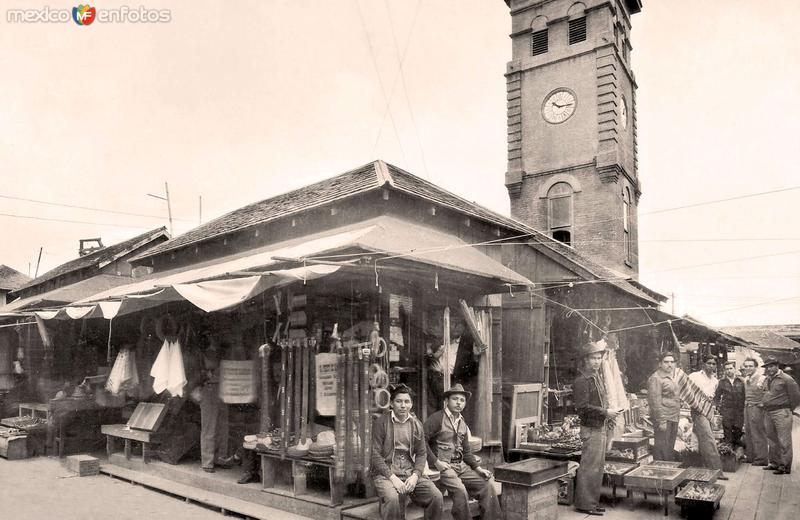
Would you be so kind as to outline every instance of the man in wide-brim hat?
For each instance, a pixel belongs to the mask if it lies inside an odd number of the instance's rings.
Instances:
[[[763,360],[763,364],[766,375],[761,403],[761,407],[764,412],[768,451],[769,464],[762,469],[772,469],[775,474],[791,474],[793,455],[792,437],[793,411],[800,403],[800,391],[794,379],[780,369],[778,360],[772,356],[766,356]]]
[[[605,342],[588,342],[581,350],[580,357],[584,365],[574,383],[574,397],[576,409],[581,423],[581,430],[580,434],[582,442],[580,466],[577,473],[575,507],[577,511],[591,515],[603,515],[605,511],[599,504],[604,469],[607,438],[606,420],[615,418],[623,411],[608,409],[604,386],[599,378],[599,371],[605,351]]]
[[[428,465],[437,469],[441,475],[437,485],[447,490],[453,501],[451,513],[454,520],[471,520],[468,504],[469,497],[475,498],[479,503],[482,520],[493,520],[502,518],[502,511],[491,478],[491,473],[479,466],[478,462],[469,445],[469,429],[461,413],[472,393],[463,388],[462,384],[457,384],[444,392],[445,404],[444,409],[431,414],[425,422],[424,427],[428,456]]]

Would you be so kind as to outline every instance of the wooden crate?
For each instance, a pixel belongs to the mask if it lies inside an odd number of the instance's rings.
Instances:
[[[15,460],[27,458],[27,437],[23,436],[19,436],[15,437],[0,437],[0,455],[8,460]]]
[[[557,503],[563,505],[572,505],[574,501],[574,496],[575,478],[569,474],[568,476],[562,477],[558,479],[558,492]]]
[[[66,457],[66,464],[68,469],[76,473],[81,477],[95,475],[99,474],[99,459],[85,454],[75,455]]]
[[[717,484],[708,484],[697,482],[692,482],[676,494],[675,501],[681,508],[681,514],[690,518],[710,518],[719,507],[720,502],[725,490],[724,486]],[[709,496],[702,499],[689,497],[698,490],[709,491]]]
[[[685,469],[654,466],[647,465],[638,467],[626,474],[624,480],[626,486],[661,491],[673,491],[683,480]]]

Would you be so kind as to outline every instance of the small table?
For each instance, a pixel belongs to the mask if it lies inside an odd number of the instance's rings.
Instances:
[[[131,457],[131,441],[140,442],[142,445],[142,459],[144,463],[148,463],[148,449],[151,445],[160,444],[161,440],[156,433],[132,429],[124,424],[110,424],[101,426],[101,433],[107,436],[107,456],[110,458],[115,449],[115,443],[116,439],[124,439],[124,450],[125,458],[129,460]]]
[[[275,475],[285,475],[290,474],[292,478],[292,494],[296,497],[307,493],[307,476],[311,466],[327,467],[330,493],[329,498],[329,505],[336,506],[343,504],[344,488],[344,483],[335,477],[335,464],[333,458],[323,459],[316,459],[309,457],[296,457],[288,455],[283,455],[279,452],[265,451],[256,451],[261,460],[262,488],[265,492],[276,487]]]
[[[643,493],[646,499],[647,494],[657,494],[663,497],[664,516],[668,516],[668,500],[670,495],[675,493],[677,488],[684,480],[685,469],[645,465],[632,470],[624,476],[624,482],[629,496],[635,491],[639,491]]]
[[[558,479],[567,474],[568,466],[566,461],[560,461],[532,458],[513,463],[504,464],[496,466],[494,478],[499,482],[503,483],[502,506],[506,520],[524,520],[542,518],[552,518],[557,515]]]

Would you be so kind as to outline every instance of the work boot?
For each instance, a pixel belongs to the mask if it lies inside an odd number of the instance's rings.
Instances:
[[[245,473],[237,480],[237,484],[245,484],[258,481],[259,479],[258,475],[254,473],[248,472],[249,473]]]

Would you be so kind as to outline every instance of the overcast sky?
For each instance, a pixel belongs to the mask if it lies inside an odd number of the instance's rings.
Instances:
[[[78,238],[101,236],[107,245],[166,223],[166,205],[146,193],[163,194],[165,180],[169,182],[177,235],[198,224],[198,196],[203,196],[203,222],[243,205],[325,178],[380,158],[507,215],[504,66],[510,57],[510,15],[503,0],[271,0],[227,2],[145,2],[146,9],[170,9],[170,23],[8,23],[6,9],[41,7],[72,9],[73,3],[3,0],[0,24],[0,176],[0,262],[33,275],[39,247],[44,248],[39,274],[77,256]],[[800,161],[800,38],[800,4],[795,0],[648,0],[633,20],[633,65],[638,83],[639,172],[644,192],[639,208],[641,282],[665,294],[675,293],[675,309],[716,325],[800,322],[800,230],[796,230],[800,189],[665,212],[660,210],[800,186],[797,165]],[[11,197],[154,216],[123,215],[15,200]],[[38,220],[19,216],[87,222],[92,224]],[[114,8],[125,3],[104,2],[100,8]]]

